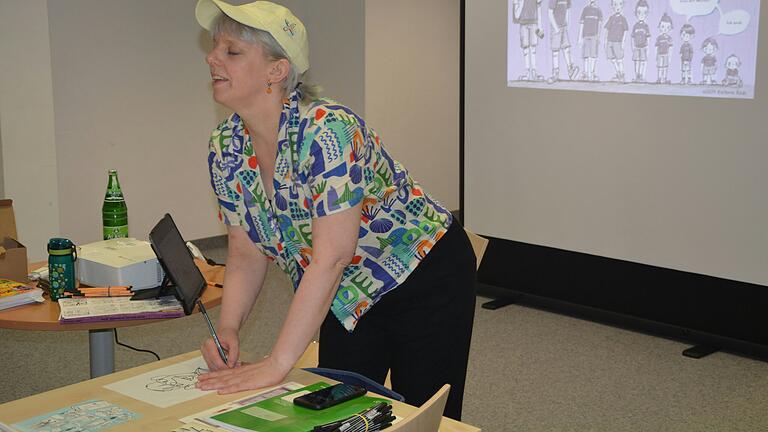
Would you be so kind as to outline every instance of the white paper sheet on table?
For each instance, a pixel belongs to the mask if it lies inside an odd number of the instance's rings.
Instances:
[[[18,430],[13,428],[9,426],[4,423],[0,422],[0,432],[18,432]]]
[[[16,423],[12,426],[22,432],[96,432],[140,418],[141,415],[103,400],[88,400]]]
[[[207,365],[201,356],[196,358],[181,362],[117,382],[103,386],[111,390],[158,407],[164,408],[209,394],[212,391],[202,391],[195,387],[198,375],[207,372]]]
[[[192,422],[173,430],[173,432],[229,432],[225,429],[220,428],[213,426],[207,425],[196,421]]]

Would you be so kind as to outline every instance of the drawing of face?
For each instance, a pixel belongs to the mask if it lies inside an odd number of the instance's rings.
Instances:
[[[636,16],[639,21],[645,21],[648,15],[648,8],[643,6],[641,6],[636,9]]]
[[[738,57],[734,56],[730,56],[726,61],[726,68],[729,69],[737,69],[740,65],[740,61]]]
[[[659,29],[662,34],[668,34],[671,30],[672,26],[671,23],[664,21],[662,21],[659,26]]]
[[[622,12],[623,6],[623,0],[612,0],[611,5],[612,5],[612,9],[614,13],[619,14]]]
[[[685,31],[681,32],[681,37],[684,42],[689,42],[693,37],[693,35]]]
[[[703,51],[705,54],[710,55],[714,54],[717,50],[714,45],[715,44],[709,43],[708,43],[704,46]]]

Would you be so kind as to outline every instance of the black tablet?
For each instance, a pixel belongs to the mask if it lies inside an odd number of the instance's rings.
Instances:
[[[196,264],[191,253],[185,243],[170,214],[166,214],[155,226],[149,234],[150,243],[168,279],[173,286],[175,296],[181,303],[186,315],[191,314],[197,301],[208,284]]]

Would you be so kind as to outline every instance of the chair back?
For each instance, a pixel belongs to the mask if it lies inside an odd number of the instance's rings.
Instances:
[[[476,234],[468,229],[464,228],[467,235],[471,243],[474,252],[476,257],[476,263],[478,270],[488,244],[489,240]]]
[[[307,348],[300,358],[294,366],[296,368],[300,368],[302,369],[310,367],[317,367],[319,362],[319,343],[316,341],[312,341]]]
[[[446,384],[434,394],[430,399],[409,416],[392,425],[392,427],[385,429],[389,432],[437,432],[439,428],[450,388],[450,384]]]

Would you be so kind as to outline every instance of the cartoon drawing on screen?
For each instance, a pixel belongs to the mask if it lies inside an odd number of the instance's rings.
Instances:
[[[743,83],[739,73],[739,68],[741,65],[741,61],[737,55],[731,54],[726,60],[725,64],[726,72],[725,78],[722,80],[722,84],[726,86],[731,86],[742,87]]]
[[[680,49],[681,61],[681,80],[680,84],[692,84],[692,78],[691,65],[693,58],[693,47],[690,41],[695,37],[695,28],[690,24],[687,23],[682,26],[680,33],[680,37],[683,42]]]
[[[615,82],[625,82],[624,61],[624,46],[626,35],[629,29],[628,23],[623,14],[623,0],[611,0],[611,7],[614,12],[605,24],[606,34],[606,51],[607,59],[613,64],[615,71],[615,75],[611,80]]]
[[[543,81],[545,78],[537,73],[536,64],[536,48],[538,44],[538,39],[544,38],[544,33],[540,27],[540,17],[539,10],[542,0],[513,0],[513,22],[518,23],[520,32],[520,44],[527,73],[519,77],[520,80],[537,81]]]
[[[570,16],[571,0],[549,0],[549,10],[548,15],[551,29],[550,36],[550,45],[552,52],[552,75],[548,82],[553,83],[560,79],[559,63],[560,53],[562,52],[566,64],[567,74],[570,80],[575,80],[578,74],[579,68],[573,64],[570,49],[571,46],[568,31],[568,26],[570,22]]]
[[[656,83],[670,84],[672,82],[668,79],[669,57],[669,53],[673,43],[672,37],[669,34],[673,28],[672,18],[666,13],[664,13],[659,24],[659,29],[660,33],[657,37],[655,46],[656,46],[657,75],[657,79]]]
[[[768,1],[752,0],[506,0],[509,25],[507,35],[507,86],[524,88],[724,98],[754,99],[755,87],[760,6]],[[544,70],[545,79],[538,75]]]
[[[177,390],[187,390],[195,388],[199,375],[208,371],[205,369],[199,367],[192,372],[176,374],[154,376],[150,378],[150,382],[145,386],[149,390],[160,392],[169,392]]]
[[[596,73],[596,63],[598,55],[599,40],[601,25],[603,18],[602,12],[597,5],[597,0],[590,0],[582,11],[580,22],[578,42],[582,49],[582,56],[584,63],[581,79],[585,81],[598,81],[598,77]]]
[[[632,82],[642,83],[646,81],[645,77],[647,65],[647,58],[648,42],[650,38],[650,29],[646,21],[649,11],[649,6],[646,0],[639,0],[636,5],[635,10],[635,15],[638,20],[633,27],[631,34],[631,40],[633,51],[633,58],[635,69],[635,77]]]
[[[702,67],[702,79],[701,84],[715,84],[715,76],[717,69],[717,59],[715,55],[719,48],[717,40],[712,37],[709,37],[702,42],[702,50],[705,54],[701,61]]]

